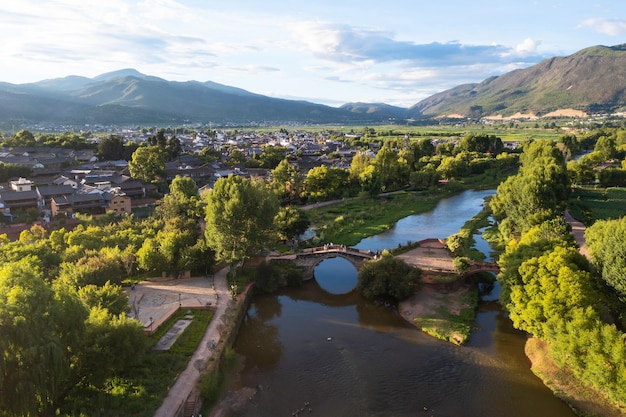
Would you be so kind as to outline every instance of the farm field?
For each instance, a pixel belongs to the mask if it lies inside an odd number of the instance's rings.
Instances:
[[[573,190],[569,205],[572,215],[588,226],[597,220],[617,219],[626,215],[626,188],[620,187],[601,188],[581,187]]]

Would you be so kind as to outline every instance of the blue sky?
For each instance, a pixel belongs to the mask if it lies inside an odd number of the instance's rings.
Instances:
[[[134,68],[143,73],[177,81],[212,81],[275,97],[306,100],[336,106],[349,102],[380,102],[407,107],[433,94],[464,83],[479,82],[490,76],[530,66],[548,57],[569,55],[588,46],[626,44],[626,2],[615,0],[474,1],[364,0],[357,1],[327,0],[288,1],[284,0],[105,0],[15,0],[0,3],[0,82],[23,83],[72,75],[93,76],[124,68]]]

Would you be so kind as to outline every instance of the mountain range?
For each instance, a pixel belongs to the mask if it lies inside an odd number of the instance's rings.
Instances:
[[[208,81],[177,82],[143,74],[133,69],[116,71],[89,78],[75,75],[25,84],[0,83],[0,122],[11,123],[106,124],[170,124],[195,122],[221,124],[239,124],[260,122],[329,123],[381,123],[396,120],[452,116],[457,117],[511,116],[517,114],[545,115],[555,110],[569,108],[589,113],[618,111],[626,107],[626,44],[614,46],[594,46],[565,57],[549,58],[531,67],[517,70],[473,84],[464,84],[436,94],[418,102],[408,109],[380,103],[348,103],[338,108],[309,102],[274,98],[252,93],[245,90]]]

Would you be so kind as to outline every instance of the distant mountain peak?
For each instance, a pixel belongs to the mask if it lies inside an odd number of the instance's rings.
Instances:
[[[150,77],[134,69],[130,68],[125,68],[127,69],[122,69],[101,74],[93,78],[94,81],[104,81],[116,78],[125,77],[134,77],[144,79]]]

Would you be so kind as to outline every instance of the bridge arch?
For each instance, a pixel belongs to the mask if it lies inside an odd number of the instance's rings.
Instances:
[[[306,262],[306,266],[310,267],[312,270],[323,261],[327,259],[339,258],[343,259],[347,261],[354,266],[357,271],[359,271],[365,261],[361,258],[357,258],[344,254],[331,252],[323,255],[314,257],[310,257],[308,262]]]
[[[325,245],[321,247],[303,249],[301,252],[293,254],[270,258],[270,262],[290,262],[303,269],[304,280],[310,279],[314,277],[314,269],[319,263],[326,259],[335,258],[339,257],[348,261],[359,271],[363,265],[365,261],[375,258],[375,254],[370,251],[357,249],[341,245]]]
[[[470,266],[468,270],[464,275],[467,277],[475,274],[481,272],[488,272],[496,274],[496,275],[500,273],[500,268],[498,264],[494,262],[487,262],[471,261]]]

